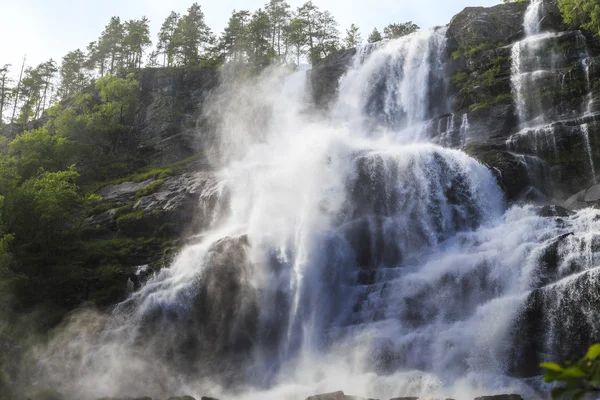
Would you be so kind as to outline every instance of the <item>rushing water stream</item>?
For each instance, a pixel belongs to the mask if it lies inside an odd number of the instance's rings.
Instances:
[[[436,28],[380,45],[364,47],[340,83],[339,98],[328,115],[314,112],[309,104],[307,72],[268,71],[255,81],[227,83],[214,100],[223,140],[221,150],[228,160],[219,173],[223,212],[198,243],[185,248],[170,268],[161,271],[108,316],[86,311],[75,316],[40,354],[39,375],[74,398],[87,399],[119,395],[207,394],[225,399],[301,399],[312,394],[342,389],[348,393],[380,398],[408,395],[471,398],[480,394],[518,392],[530,399],[538,397],[530,382],[510,377],[519,338],[513,332],[534,289],[568,286],[576,273],[595,277],[598,258],[594,244],[600,233],[600,213],[588,209],[568,217],[541,216],[534,206],[507,207],[494,177],[486,167],[462,152],[428,143],[422,132],[432,118],[447,111],[444,94],[445,30]],[[534,1],[527,13],[527,34],[535,35],[536,8],[542,1]],[[543,259],[551,247],[556,249],[558,269],[550,274]],[[467,115],[455,117],[462,144],[470,128]],[[541,352],[551,355],[555,344],[550,336]]]

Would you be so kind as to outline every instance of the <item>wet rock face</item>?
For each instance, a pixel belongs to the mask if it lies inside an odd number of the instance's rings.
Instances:
[[[220,81],[218,69],[208,67],[195,70],[189,70],[182,68],[155,69],[149,68],[141,70],[136,77],[140,85],[141,91],[141,103],[139,107],[135,124],[135,131],[137,147],[136,152],[141,158],[152,159],[153,165],[166,165],[185,158],[207,147],[211,137],[210,129],[203,116],[204,103],[209,97],[213,89],[217,87]]]
[[[523,399],[520,395],[514,394],[503,394],[505,395],[485,396],[479,397],[474,400],[523,400]]]
[[[250,244],[245,236],[224,238],[211,246],[207,253],[197,260],[196,268],[203,273],[193,278],[193,284],[180,291],[181,304],[159,303],[146,308],[143,313],[141,328],[137,333],[136,341],[146,348],[152,348],[152,357],[175,372],[191,379],[195,376],[208,376],[223,381],[236,377],[252,359],[251,352],[257,339],[257,332],[259,321],[258,298],[258,290],[252,283],[254,268],[249,256]]]
[[[535,159],[529,159],[501,149],[497,149],[494,145],[488,145],[484,143],[479,144],[473,143],[465,150],[471,155],[490,168],[495,175],[501,188],[502,188],[508,201],[512,202],[523,201],[543,201],[545,197],[547,190],[544,186],[544,182],[548,179],[548,171],[546,167]]]
[[[343,391],[339,391],[335,392],[307,397],[309,398],[305,399],[307,400],[375,400],[356,396],[345,395]]]
[[[338,89],[339,78],[344,74],[352,63],[357,49],[350,49],[344,51],[335,53],[324,59],[319,64],[314,66],[310,72],[310,83],[314,102],[317,109],[327,108],[331,101],[335,99]]]
[[[448,29],[448,36],[451,41],[451,47],[468,47],[486,41],[508,44],[520,38],[524,34],[521,30],[524,12],[527,6],[527,2],[515,2],[488,8],[480,7],[468,7],[454,17],[450,23]]]
[[[98,192],[105,202],[111,203],[113,208],[97,215],[89,217],[86,221],[87,226],[98,229],[102,227],[102,236],[116,236],[120,234],[138,236],[154,236],[167,234],[178,235],[185,233],[188,228],[196,231],[206,228],[224,216],[220,211],[226,207],[227,202],[226,195],[220,189],[219,184],[213,173],[206,171],[185,173],[160,179],[153,178],[139,183],[129,182],[106,186]],[[135,219],[120,220],[124,213],[116,211],[124,207],[131,207],[130,214],[137,213]],[[160,232],[161,228],[168,231]]]

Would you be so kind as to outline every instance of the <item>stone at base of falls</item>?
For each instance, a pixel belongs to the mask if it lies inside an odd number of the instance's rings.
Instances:
[[[577,193],[569,198],[564,202],[564,206],[569,209],[575,210],[584,208],[596,205],[600,200],[600,184],[597,184],[587,189],[581,191]]]
[[[154,400],[150,397],[128,397],[120,398],[110,397],[104,397],[97,400]]]
[[[185,395],[187,396],[173,397],[172,397],[167,400],[196,400],[194,397]],[[200,399],[205,400],[217,400],[207,397],[203,397]]]
[[[541,217],[568,217],[576,213],[568,209],[561,206],[555,205],[550,205],[542,207],[538,210],[537,215]]]
[[[523,399],[520,395],[514,394],[503,394],[505,395],[485,396],[479,397],[474,400],[523,400]]]
[[[343,391],[338,391],[336,392],[328,393],[324,394],[316,395],[308,397],[306,400],[377,400],[375,399],[368,399],[361,397],[355,396],[345,395]]]
[[[600,184],[596,185],[595,185],[588,189],[585,193],[584,201],[587,202],[596,202],[600,200]]]

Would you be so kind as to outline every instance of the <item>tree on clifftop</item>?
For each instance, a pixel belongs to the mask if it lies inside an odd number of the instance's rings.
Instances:
[[[163,66],[170,66],[173,64],[176,52],[176,44],[174,38],[175,32],[177,28],[180,17],[180,15],[173,11],[166,19],[163,23],[159,32],[158,35],[157,51],[163,55]]]
[[[346,30],[346,34],[345,43],[346,47],[351,48],[353,48],[359,45],[362,41],[361,35],[358,27],[354,24],[352,24],[350,28]]]
[[[370,34],[368,38],[368,42],[371,43],[379,42],[379,41],[383,40],[383,38],[381,34],[377,28],[374,28],[372,32]]]
[[[421,28],[411,21],[403,23],[396,23],[390,24],[384,28],[383,32],[386,39],[395,39],[404,36],[408,35],[415,32]]]
[[[195,3],[188,9],[188,13],[179,20],[174,35],[174,39],[177,46],[177,52],[181,65],[188,65],[197,64],[200,60],[201,53],[207,50],[214,41],[214,38],[210,29],[205,22],[205,16],[199,4]]]

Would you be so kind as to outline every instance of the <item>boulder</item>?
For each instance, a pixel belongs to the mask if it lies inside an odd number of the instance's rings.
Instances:
[[[505,394],[501,395],[487,396],[478,397],[474,400],[523,400],[523,399],[520,395],[514,394]]]
[[[196,400],[194,397],[185,395],[187,396],[173,397],[171,397],[167,400]],[[210,399],[212,398],[202,397],[201,400]],[[212,399],[215,400],[217,399]]]
[[[308,397],[306,400],[376,400],[374,399],[368,399],[361,397],[355,396],[345,395],[343,391],[338,391],[336,392],[328,393],[324,394],[316,395]]]
[[[591,187],[585,191],[585,194],[583,200],[587,203],[594,203],[600,201],[600,184],[598,184]]]
[[[557,205],[547,205],[549,206],[544,206],[538,210],[537,214],[542,217],[567,217],[573,215],[574,213],[573,211]]]
[[[586,190],[583,190],[570,197],[563,203],[564,207],[565,207],[572,210],[576,210],[584,208],[588,206],[584,201]]]

